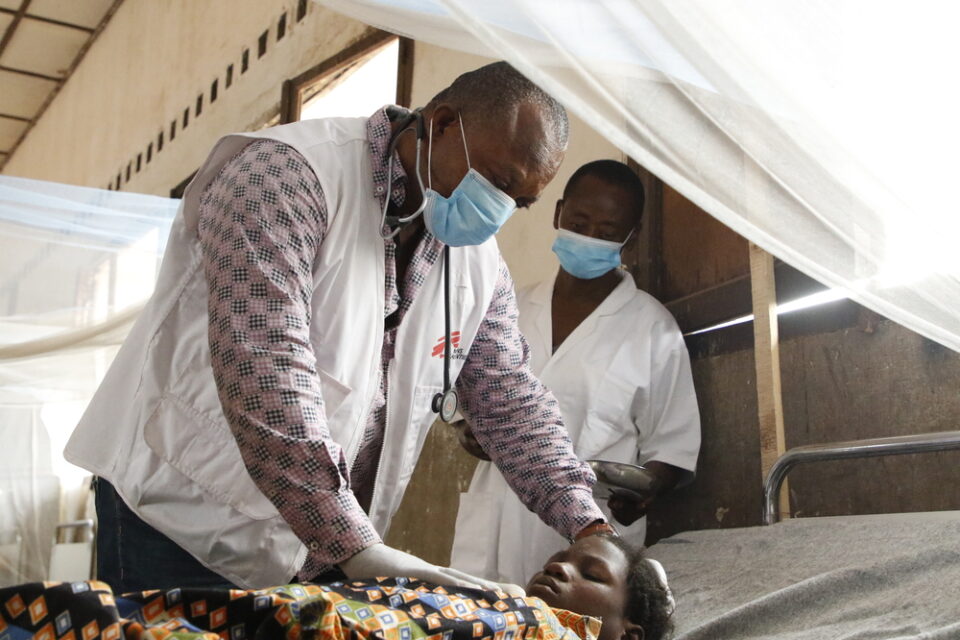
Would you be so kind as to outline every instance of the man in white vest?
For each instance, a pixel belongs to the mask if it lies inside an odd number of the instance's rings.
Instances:
[[[554,223],[557,233],[553,248],[561,263],[556,276],[518,292],[519,324],[531,350],[531,368],[557,398],[576,453],[583,458],[642,465],[656,478],[654,490],[643,497],[621,493],[605,504],[622,537],[640,547],[645,543],[645,512],[658,496],[694,476],[700,443],[700,422],[688,355],[682,335],[673,317],[654,297],[637,288],[631,275],[620,268],[621,250],[638,226],[644,202],[643,184],[627,165],[609,159],[585,164],[572,175],[555,210]],[[468,491],[462,495],[451,562],[452,567],[493,580],[510,582],[524,579],[567,544],[557,532],[545,526],[512,494],[503,475],[489,462],[479,463]],[[472,439],[469,426],[460,424],[458,434],[468,451],[486,459],[486,455]]]
[[[99,576],[121,591],[228,583],[253,588],[322,576],[337,566],[349,577],[412,576],[438,583],[490,586],[478,578],[429,563],[381,543],[404,491],[437,409],[450,416],[457,403],[471,419],[478,438],[529,508],[567,539],[609,529],[591,495],[594,474],[574,454],[554,399],[530,371],[527,348],[519,332],[512,282],[492,236],[516,208],[532,204],[557,171],[568,140],[564,108],[503,62],[462,75],[419,112],[389,106],[370,117],[313,120],[220,139],[188,188],[174,224],[155,293],[120,352],[66,448],[67,459],[97,474]]]

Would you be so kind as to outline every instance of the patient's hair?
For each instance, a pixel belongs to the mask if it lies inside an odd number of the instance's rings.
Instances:
[[[654,567],[644,556],[641,549],[636,547],[619,536],[611,536],[607,539],[622,551],[627,559],[627,603],[626,618],[644,628],[644,640],[661,640],[672,637],[674,605],[673,599],[666,586],[661,581]]]

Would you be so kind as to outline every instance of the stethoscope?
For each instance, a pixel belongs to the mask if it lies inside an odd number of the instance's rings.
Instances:
[[[399,131],[393,138],[388,147],[388,163],[387,170],[388,192],[384,199],[380,232],[383,239],[394,238],[402,228],[424,213],[427,203],[426,193],[421,175],[420,163],[423,138],[427,136],[422,112],[418,109],[402,124]],[[388,216],[387,212],[390,201],[390,184],[392,180],[393,156],[401,134],[411,130],[416,131],[416,165],[415,172],[422,198],[420,205],[413,213],[406,217]],[[444,326],[443,386],[442,391],[434,395],[431,405],[432,412],[439,414],[440,419],[448,423],[452,422],[458,407],[458,395],[452,387],[450,379],[451,341],[450,314],[450,276],[449,272],[450,252],[450,245],[444,245],[443,255]],[[393,229],[385,234],[383,230],[388,226]],[[415,130],[409,127],[415,120]],[[431,145],[428,155],[433,151]]]

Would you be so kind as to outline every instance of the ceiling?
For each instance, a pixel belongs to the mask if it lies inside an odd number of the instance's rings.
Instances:
[[[0,0],[0,134],[0,171],[6,161],[79,63],[90,46],[123,0]]]

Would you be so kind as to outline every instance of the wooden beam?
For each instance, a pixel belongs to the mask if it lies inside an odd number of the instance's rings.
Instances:
[[[287,124],[299,121],[302,101],[300,91],[293,80],[288,79],[283,82],[281,89],[280,114],[280,124]]]
[[[779,340],[774,263],[773,256],[751,242],[749,246],[750,257],[751,285],[754,319],[755,360],[761,455],[761,482],[777,458],[785,452],[785,443],[779,355]],[[780,494],[780,505],[781,517],[790,517],[789,489],[785,481]]]
[[[54,25],[92,33],[95,29],[80,25],[55,19],[27,13],[23,16],[28,19]],[[18,10],[0,7],[0,13],[11,15],[16,15]]]
[[[9,114],[4,113],[0,113],[0,119],[8,119],[28,123],[32,122],[31,119],[25,117]]]
[[[629,156],[626,163],[639,177],[644,187],[645,201],[641,221],[623,253],[624,261],[630,268],[638,287],[660,299],[662,292],[663,264],[662,248],[663,244],[663,183],[658,177],[648,171]]]
[[[64,78],[52,76],[36,72],[20,69],[8,67],[9,66],[0,65],[0,71],[12,73],[54,82],[59,84]]]
[[[14,15],[3,36],[0,40],[0,54],[1,56],[9,44],[19,24],[26,14],[32,0],[23,0],[21,5]]]
[[[681,329],[685,333],[699,330],[751,313],[752,303],[750,278],[748,274],[664,303],[667,308],[676,319]],[[775,259],[774,266],[778,303],[789,302],[802,297],[825,290],[825,286],[785,263]]]
[[[402,36],[399,41],[397,80],[396,105],[411,109],[414,64],[415,50],[415,44],[414,40]]]

